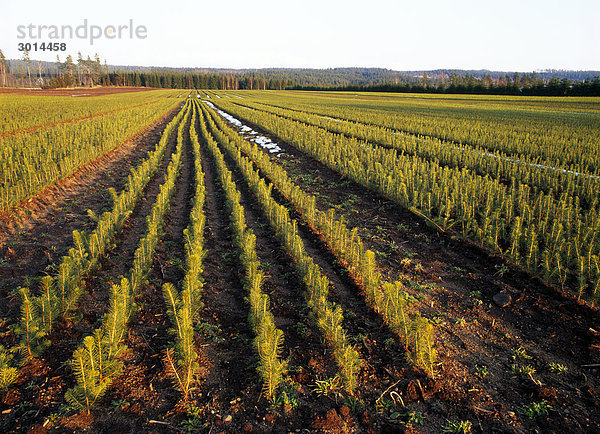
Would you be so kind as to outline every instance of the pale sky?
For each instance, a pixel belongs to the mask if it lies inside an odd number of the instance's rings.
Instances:
[[[97,53],[110,64],[185,67],[255,68],[274,67],[297,67],[320,68],[357,66],[409,70],[448,68],[523,71],[551,69],[600,70],[600,0],[510,0],[502,1],[470,0],[447,0],[411,1],[395,0],[344,1],[312,0],[294,1],[255,0],[239,1],[199,0],[157,1],[101,0],[87,3],[83,0],[3,0],[0,18],[0,47],[7,58],[21,58],[23,53],[17,50],[19,42],[66,42],[68,52],[75,57],[78,51],[91,56]],[[143,39],[109,39],[103,36],[91,45],[89,39],[50,39],[49,30],[42,29],[43,39],[18,38],[17,26],[51,26],[81,26],[88,19],[88,34],[93,24],[103,30],[108,26],[128,25],[131,19],[135,26],[146,26],[148,36]],[[30,51],[33,59],[55,61],[57,52]],[[66,56],[60,51],[61,61]]]

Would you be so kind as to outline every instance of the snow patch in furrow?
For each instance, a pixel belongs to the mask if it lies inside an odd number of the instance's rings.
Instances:
[[[230,114],[218,108],[211,102],[204,100],[202,101],[216,111],[221,116],[240,130],[239,133],[247,140],[255,143],[279,157],[283,154],[280,146],[269,138],[261,135],[250,127],[242,123],[241,121]]]

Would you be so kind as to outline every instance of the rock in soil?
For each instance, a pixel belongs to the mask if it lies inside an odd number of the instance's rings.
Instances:
[[[505,293],[498,293],[493,296],[493,301],[500,307],[507,307],[512,301],[512,299],[510,295]]]

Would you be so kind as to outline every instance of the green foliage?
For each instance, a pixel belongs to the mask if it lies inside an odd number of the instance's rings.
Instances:
[[[27,360],[37,357],[51,344],[47,337],[48,332],[45,327],[45,318],[39,308],[43,305],[39,298],[31,296],[29,288],[20,288],[21,302],[21,321],[15,329],[16,333],[22,337],[16,348],[21,354],[24,359]]]
[[[407,296],[401,282],[390,283],[385,282],[376,268],[374,253],[365,249],[356,229],[349,231],[343,217],[337,218],[333,209],[325,213],[316,209],[316,198],[306,193],[296,186],[284,169],[274,163],[255,145],[251,145],[231,129],[212,111],[204,110],[210,114],[207,118],[208,124],[216,138],[242,170],[245,177],[271,216],[275,212],[274,224],[299,267],[301,273],[305,273],[312,288],[309,292],[309,306],[320,310],[317,322],[323,331],[327,328],[326,337],[336,349],[346,338],[342,335],[340,318],[335,319],[335,313],[322,301],[326,299],[328,282],[309,258],[302,259],[303,246],[296,239],[293,220],[288,230],[277,227],[286,225],[287,211],[271,203],[268,188],[262,186],[259,175],[252,167],[252,161],[264,173],[278,190],[295,208],[317,235],[322,236],[333,252],[357,283],[364,288],[367,300],[374,309],[381,314],[392,330],[397,333],[407,348],[414,352],[417,345],[422,354],[413,358],[415,362],[425,369],[430,375],[434,375],[435,353],[433,339],[433,329],[428,326],[428,321],[410,311]],[[344,377],[349,379],[354,378],[360,364],[357,359],[351,361],[353,352],[348,348],[336,352],[340,364],[346,365]]]
[[[59,318],[63,318],[73,312],[82,293],[82,282],[87,273],[96,267],[100,258],[106,251],[132,211],[144,188],[158,168],[160,162],[164,155],[169,138],[175,125],[179,123],[185,111],[182,110],[167,126],[159,142],[144,161],[131,172],[124,190],[118,194],[111,188],[110,192],[113,199],[113,209],[99,217],[93,213],[88,212],[97,224],[95,229],[88,235],[79,231],[73,231],[73,246],[62,260],[55,277],[48,276],[42,277],[38,296],[32,295],[29,288],[20,288],[18,292],[22,299],[20,323],[14,327],[16,334],[21,337],[19,343],[13,350],[18,351],[25,360],[40,356],[50,344],[48,337]],[[13,372],[11,368],[7,373]]]
[[[543,416],[548,414],[548,410],[552,408],[545,400],[538,402],[533,402],[527,405],[524,405],[517,408],[518,413],[524,415],[530,419],[534,419],[539,416]]]
[[[204,417],[200,408],[192,404],[188,404],[187,408],[187,412],[188,418],[182,424],[184,429],[190,432],[195,432],[202,431],[208,428]]]
[[[263,390],[266,396],[272,399],[276,395],[277,389],[283,380],[284,376],[287,371],[287,363],[281,359],[281,353],[283,342],[283,332],[276,328],[273,321],[261,321],[255,340],[255,345],[257,349],[259,357],[258,373],[263,380]]]
[[[168,374],[182,394],[185,402],[187,402],[191,391],[196,387],[198,374],[200,367],[197,361],[198,355],[195,348],[194,339],[194,322],[202,305],[201,301],[202,285],[202,262],[205,255],[203,234],[205,225],[204,206],[205,195],[204,178],[201,166],[198,140],[194,125],[196,121],[197,113],[195,105],[178,128],[178,144],[183,143],[183,128],[187,124],[191,112],[190,133],[194,157],[195,177],[195,195],[192,202],[192,209],[190,215],[190,225],[183,232],[185,243],[186,261],[185,274],[182,284],[182,290],[178,291],[172,283],[165,283],[162,288],[168,314],[172,325],[171,332],[175,338],[174,347],[168,348],[163,359]]]
[[[552,362],[548,364],[548,368],[551,372],[559,374],[567,373],[568,369],[566,365],[554,362]]]
[[[478,365],[475,367],[476,371],[477,375],[478,375],[483,378],[487,377],[489,374],[489,372],[486,366],[478,366]]]
[[[10,364],[11,363],[13,356],[4,346],[0,345],[0,389],[5,390],[9,388],[15,383],[18,378],[18,369]]]
[[[211,324],[207,322],[200,322],[195,323],[195,331],[210,339],[213,343],[217,344],[225,342],[225,338],[221,337],[220,338],[221,330],[217,324]]]
[[[412,425],[418,424],[419,425],[423,425],[426,418],[426,415],[420,412],[416,411],[408,411],[405,415],[407,424]]]
[[[333,392],[340,390],[342,382],[339,376],[334,377],[322,380],[316,380],[316,381],[313,387],[313,391],[320,396],[326,396]]]
[[[527,365],[523,366],[514,364],[511,367],[511,371],[514,375],[522,378],[526,378],[528,377],[532,379],[533,379],[532,375],[536,373],[535,367],[534,369],[531,365]]]
[[[127,331],[127,326],[134,309],[134,300],[152,264],[153,257],[164,222],[164,217],[169,208],[170,200],[175,190],[175,182],[180,171],[183,145],[180,133],[177,147],[168,166],[164,182],[160,187],[157,197],[147,218],[147,227],[145,235],[140,239],[129,274],[129,278],[122,278],[120,284],[112,285],[109,303],[109,311],[105,316],[101,327],[95,330],[93,334],[84,338],[83,344],[75,351],[71,363],[78,383],[66,392],[65,398],[72,405],[79,409],[88,411],[102,397],[114,379],[121,373],[123,365],[119,358],[126,349],[122,343]],[[171,314],[182,321],[181,313],[177,309],[181,303],[173,301]],[[182,325],[175,330],[193,335],[193,328]],[[186,110],[186,120],[190,112]],[[167,287],[166,293],[171,294]],[[180,125],[186,124],[184,120]]]
[[[182,393],[185,401],[187,401],[190,392],[196,384],[199,366],[196,360],[198,356],[195,350],[194,339],[194,330],[192,320],[192,313],[191,298],[185,289],[180,295],[178,294],[174,286],[169,283],[163,284],[163,292],[169,316],[173,327],[171,331],[175,336],[175,346],[167,350],[164,360],[168,372],[176,385]]]
[[[230,214],[231,225],[234,233],[234,239],[238,249],[239,258],[244,270],[244,277],[243,282],[248,294],[247,298],[250,305],[249,321],[255,333],[254,345],[258,355],[258,361],[257,370],[263,384],[263,392],[267,398],[274,403],[282,397],[278,390],[283,382],[287,371],[287,363],[281,358],[281,354],[284,337],[283,332],[276,327],[273,316],[269,307],[269,297],[262,290],[264,275],[256,251],[256,238],[246,226],[244,214],[244,209],[240,203],[240,195],[231,177],[231,173],[226,167],[223,156],[214,140],[207,131],[204,122],[200,122],[201,132],[216,163],[218,175],[226,197],[226,204]]]
[[[527,354],[525,349],[521,348],[523,347],[519,347],[517,348],[512,350],[512,358],[515,360],[520,359],[527,360],[533,358]]]
[[[443,433],[466,434],[472,432],[472,422],[468,421],[460,421],[448,421],[447,425],[443,429]]]
[[[106,329],[96,329],[93,335],[85,337],[82,345],[75,352],[71,363],[78,384],[66,392],[65,398],[69,404],[80,410],[89,410],[105,393],[112,380],[121,373],[124,363],[116,358],[121,355],[125,348],[110,341],[106,334],[111,331],[107,325]]]
[[[38,99],[13,95],[8,102],[2,102],[4,118],[10,118],[11,125],[5,130],[9,135],[2,138],[2,158],[0,162],[0,179],[4,180],[0,187],[0,211],[5,211],[57,181],[66,177],[96,158],[110,151],[141,130],[154,123],[168,110],[172,109],[175,103],[161,92],[121,95],[109,95],[95,99],[92,105],[86,97],[76,102],[62,97]]]
[[[395,391],[393,391],[388,394],[387,393],[380,396],[375,402],[377,410],[382,411],[389,411],[393,410],[399,406],[405,407],[402,396]],[[397,413],[397,417],[401,414]]]
[[[472,298],[480,299],[482,298],[482,294],[481,291],[477,290],[476,290],[469,292],[469,296]]]
[[[466,122],[464,111],[444,118],[440,113],[422,118],[412,118],[412,107],[405,113],[398,112],[391,102],[378,102],[373,109],[355,106],[356,102],[337,95],[335,104],[328,98],[295,98],[293,103],[275,94],[257,101],[250,97],[236,103],[217,101],[220,107],[239,118],[259,126],[321,162],[340,174],[409,208],[443,231],[450,229],[493,249],[548,280],[565,285],[569,274],[577,275],[575,291],[581,295],[587,292],[591,303],[598,303],[600,283],[600,238],[596,236],[600,223],[598,215],[600,183],[597,173],[600,168],[600,154],[589,138],[597,136],[598,122],[568,127],[551,119],[545,118],[544,122],[552,125],[553,140],[549,140],[548,127],[535,128],[516,111],[498,115],[494,121],[471,118]],[[574,136],[578,136],[578,147],[571,146]],[[424,128],[430,136],[423,138]],[[504,125],[506,129],[498,130],[498,125]]]
[[[299,336],[303,338],[307,338],[311,335],[311,331],[310,330],[304,323],[300,322],[299,321],[296,325],[296,330]]]
[[[296,408],[299,404],[297,387],[289,380],[280,385],[278,392],[276,396],[273,401],[273,407],[283,407]]]
[[[211,129],[218,141],[230,154],[267,215],[270,223],[285,248],[295,262],[297,270],[303,281],[307,290],[306,296],[308,305],[311,309],[324,336],[332,348],[340,374],[344,380],[346,389],[352,393],[357,383],[356,377],[361,365],[357,351],[349,344],[348,339],[342,325],[343,316],[340,308],[328,300],[329,281],[305,251],[304,244],[297,232],[296,221],[290,218],[288,210],[285,206],[279,205],[272,197],[271,193],[273,185],[267,185],[253,166],[252,161],[242,155],[239,149],[235,149],[226,135],[216,128],[209,114],[206,118]],[[217,167],[225,166],[221,162],[223,157],[216,143],[203,125],[202,130],[210,149],[217,161]],[[222,184],[231,186],[232,192],[236,185],[230,184],[230,175],[226,171],[222,176]],[[239,220],[243,221],[242,212],[233,210],[232,214],[239,216]],[[267,306],[265,298],[259,306]],[[242,258],[242,262],[247,262],[250,258]],[[206,111],[203,106],[201,110]]]

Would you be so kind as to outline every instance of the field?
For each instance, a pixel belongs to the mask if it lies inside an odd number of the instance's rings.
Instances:
[[[115,93],[104,90],[0,93],[4,116],[0,121],[0,381],[1,431],[230,432],[600,432],[600,103],[597,99],[286,91],[135,90]]]

